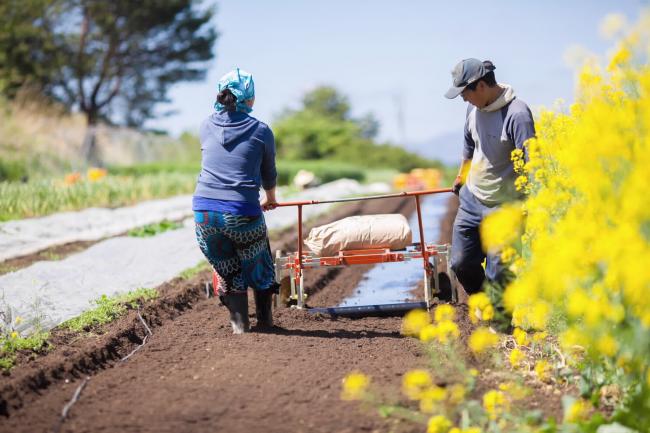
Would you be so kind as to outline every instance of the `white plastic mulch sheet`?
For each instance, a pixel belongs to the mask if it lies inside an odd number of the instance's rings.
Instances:
[[[131,229],[164,220],[179,220],[191,215],[191,195],[185,195],[164,199],[147,201],[133,206],[114,209],[100,208],[90,208],[74,212],[64,212],[38,218],[11,221],[0,224],[0,261],[33,253],[54,246],[76,241],[85,241],[96,240],[126,232]]]
[[[26,331],[31,328],[36,317],[42,317],[41,324],[46,330],[91,308],[91,301],[97,299],[103,294],[110,295],[127,292],[142,287],[154,287],[173,278],[183,271],[199,263],[203,258],[196,241],[193,226],[190,221],[189,226],[166,232],[150,238],[117,237],[102,241],[81,252],[71,255],[60,261],[39,262],[21,270],[0,276],[0,309],[10,309],[12,317],[21,316],[24,320],[19,331]],[[357,181],[341,180],[299,193],[290,200],[323,200],[352,195],[385,193],[388,188],[385,184],[361,185]],[[297,212],[295,207],[287,207],[264,213],[269,230],[277,229],[297,224]],[[305,220],[328,209],[330,205],[305,206],[303,214]],[[188,199],[184,196],[186,206],[191,209]]]

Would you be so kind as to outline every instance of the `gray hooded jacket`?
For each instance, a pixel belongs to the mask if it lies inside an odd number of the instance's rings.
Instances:
[[[480,109],[469,105],[465,125],[463,158],[472,161],[466,182],[467,189],[486,206],[495,206],[518,197],[514,184],[516,176],[511,158],[511,152],[515,149],[524,149],[524,142],[535,135],[534,121],[530,110],[526,103],[516,97],[513,90],[509,85],[499,84],[504,90],[499,98],[487,107]]]

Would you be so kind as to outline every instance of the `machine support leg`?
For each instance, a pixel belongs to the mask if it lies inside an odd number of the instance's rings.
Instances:
[[[303,275],[301,271],[300,274],[298,288],[298,296],[297,305],[299,309],[303,309],[304,307],[304,286]]]
[[[447,243],[446,248],[445,256],[447,272],[449,277],[451,288],[451,295],[453,304],[458,302],[457,279],[453,270],[451,266],[451,252],[450,245]]]
[[[296,278],[296,274],[294,269],[292,268],[290,272],[290,281],[291,285],[290,286],[290,299],[298,299],[297,295]]]
[[[424,296],[425,302],[427,306],[427,310],[429,310],[431,305],[432,296],[431,295],[431,280],[430,269],[425,268],[424,271],[424,282],[423,280]]]
[[[434,292],[436,296],[440,293],[439,272],[439,258],[437,255],[433,257],[433,276],[434,282],[433,286]]]

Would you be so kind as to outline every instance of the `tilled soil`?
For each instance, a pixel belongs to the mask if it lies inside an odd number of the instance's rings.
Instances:
[[[0,431],[23,432],[55,431],[68,432],[126,431],[185,432],[213,431],[234,432],[306,432],[420,431],[423,427],[383,419],[356,404],[340,401],[340,380],[350,371],[358,369],[372,376],[374,383],[398,389],[401,376],[406,369],[426,365],[426,360],[416,340],[400,337],[401,318],[328,319],[293,309],[281,309],[274,312],[276,328],[267,332],[256,331],[245,335],[232,336],[226,308],[204,296],[203,283],[209,279],[209,273],[205,272],[189,280],[177,279],[160,287],[161,298],[142,307],[140,311],[152,331],[144,346],[126,361],[119,361],[140,344],[146,333],[135,311],[89,335],[74,335],[61,330],[55,331],[52,339],[55,349],[33,360],[23,356],[11,374],[0,379]],[[335,305],[352,292],[369,267],[359,266],[342,269],[311,270],[304,276],[311,306]],[[413,210],[412,199],[394,199],[359,203],[338,207],[314,223],[322,224],[350,215],[401,212],[408,216]],[[288,231],[272,239],[274,249],[295,250],[296,233]],[[60,422],[60,412],[86,377],[91,377],[64,422]],[[256,324],[251,298],[251,323]]]
[[[0,432],[226,432],[239,433],[272,432],[423,432],[424,426],[382,418],[372,409],[340,400],[341,380],[350,371],[359,370],[371,376],[374,384],[385,390],[399,391],[402,374],[409,369],[428,366],[429,360],[418,341],[400,336],[401,318],[332,319],[289,308],[274,310],[275,329],[268,331],[256,330],[252,297],[249,302],[253,333],[235,336],[231,334],[227,310],[214,299],[205,299],[204,283],[210,279],[210,272],[204,272],[188,280],[176,279],[159,287],[160,297],[139,309],[152,331],[144,346],[124,362],[119,361],[140,345],[147,334],[135,310],[111,324],[92,330],[93,334],[81,335],[55,329],[51,340],[55,349],[33,359],[27,356],[19,357],[17,367],[0,379]],[[357,266],[341,269],[308,270],[305,275],[309,306],[336,305],[352,292],[370,266]],[[413,201],[407,198],[356,203],[338,207],[306,227],[330,222],[350,215],[400,212],[408,216],[414,209]],[[561,412],[560,397],[549,387],[539,385],[526,405],[557,417]],[[294,229],[272,235],[272,248],[295,252],[297,237]],[[441,242],[450,243],[451,227],[457,206],[457,198],[451,197],[447,214],[441,222]],[[482,372],[476,393],[497,387],[500,382],[471,357],[467,360]],[[461,340],[466,340],[473,326],[467,318],[466,307],[459,306]],[[62,423],[61,411],[87,377],[86,386]]]

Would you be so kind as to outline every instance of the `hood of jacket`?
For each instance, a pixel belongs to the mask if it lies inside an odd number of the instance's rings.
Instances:
[[[487,106],[479,109],[481,111],[487,112],[491,112],[498,111],[509,103],[516,98],[515,93],[513,89],[510,85],[498,83],[503,90],[501,94],[497,99]]]
[[[213,113],[208,119],[207,124],[208,129],[215,135],[222,146],[227,147],[232,147],[243,141],[250,139],[256,130],[258,122],[252,117],[245,113],[237,111],[233,112],[225,111]]]

